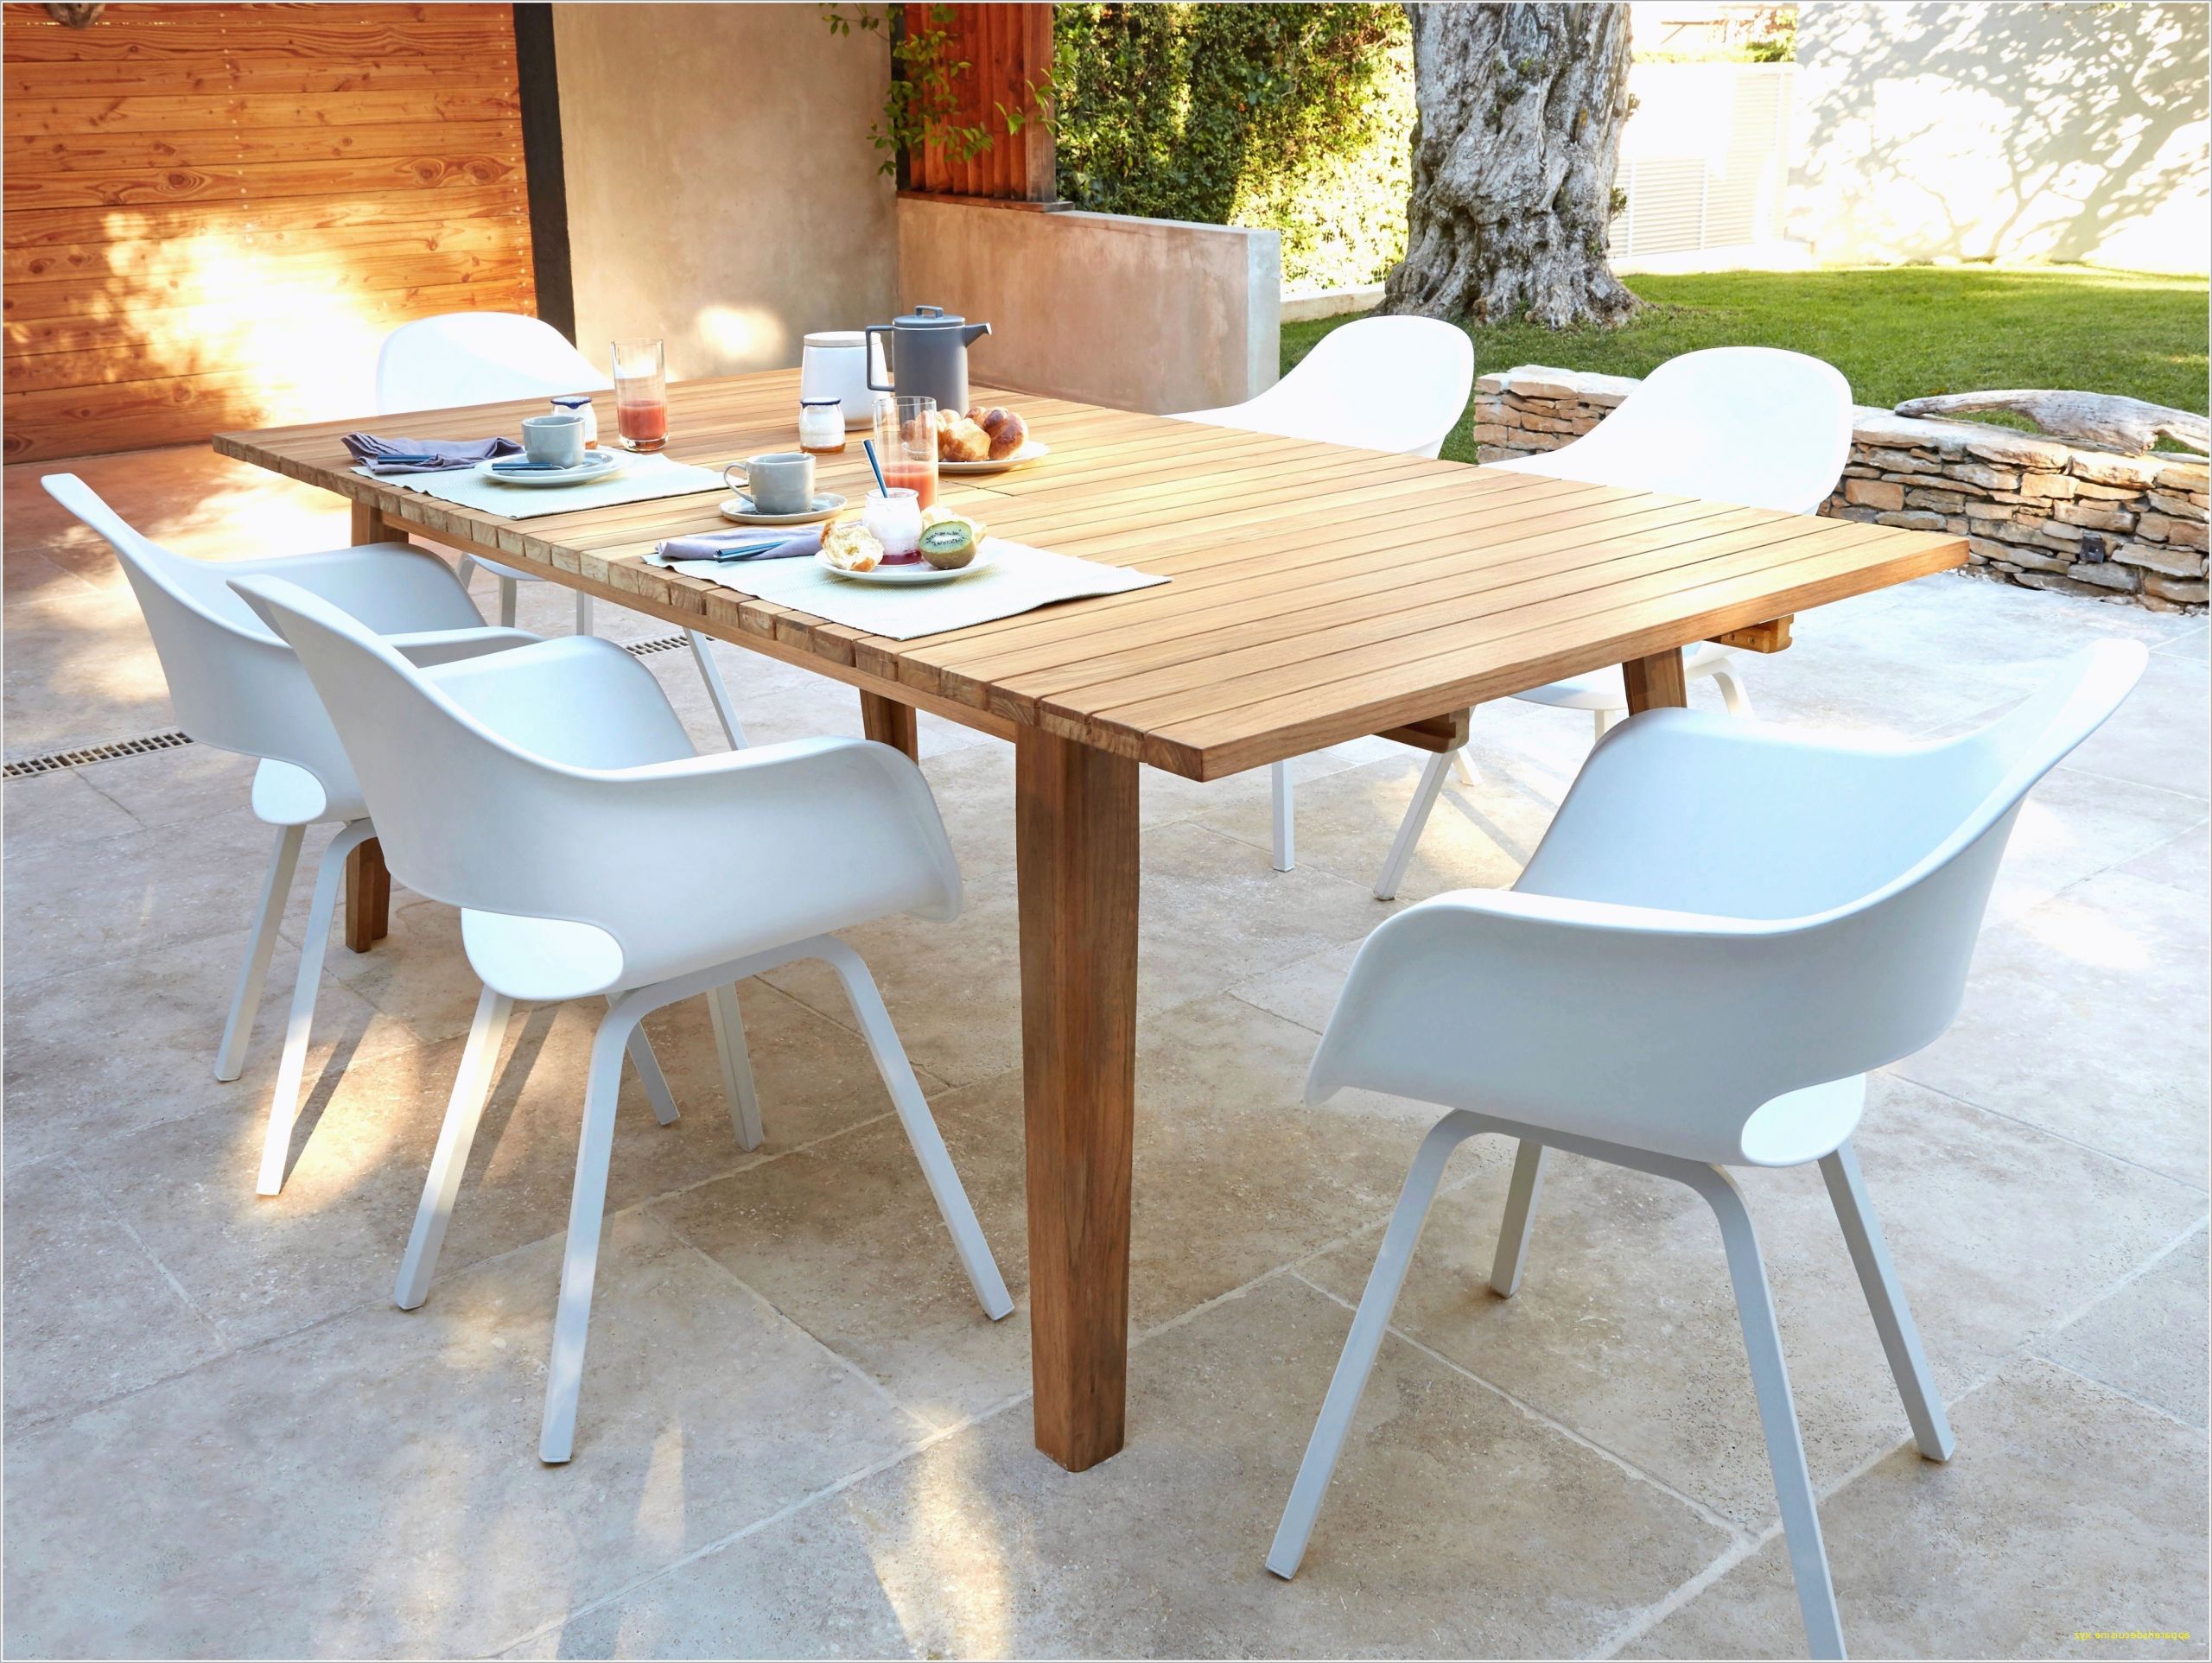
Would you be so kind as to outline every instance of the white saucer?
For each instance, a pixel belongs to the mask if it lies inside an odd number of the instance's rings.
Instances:
[[[718,504],[719,511],[725,518],[739,524],[771,526],[803,524],[828,519],[846,505],[846,498],[835,492],[819,492],[812,498],[812,505],[807,511],[785,514],[766,514],[754,508],[752,497],[741,492]]]
[[[827,571],[836,577],[853,581],[895,587],[931,585],[963,578],[994,564],[992,540],[986,538],[967,566],[952,569],[938,569],[925,562],[885,567],[865,572],[837,569],[818,550],[814,558]]]
[[[627,464],[628,454],[593,446],[587,454],[588,460],[576,467],[553,472],[503,473],[494,468],[493,460],[510,460],[513,458],[490,459],[477,465],[475,472],[503,485],[537,488],[557,487],[593,481],[613,475]]]
[[[941,474],[957,476],[975,476],[994,474],[1031,465],[1050,454],[1049,446],[1030,438],[1008,456],[996,460],[959,461],[939,460],[938,468]]]

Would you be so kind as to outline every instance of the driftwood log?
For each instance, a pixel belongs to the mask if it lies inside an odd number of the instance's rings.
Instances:
[[[2205,416],[2125,397],[2069,390],[2005,390],[1923,397],[1904,401],[1893,407],[1898,416],[1926,417],[1986,410],[2003,410],[2024,416],[2050,436],[2132,454],[2148,453],[2162,435],[2202,454],[2208,450],[2208,422]]]

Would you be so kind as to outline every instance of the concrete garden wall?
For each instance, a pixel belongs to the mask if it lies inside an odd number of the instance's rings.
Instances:
[[[2133,602],[2155,610],[2202,609],[2207,602],[2207,468],[2202,460],[2168,455],[2126,457],[1986,424],[1909,418],[1864,406],[1858,410],[1852,454],[1838,491],[1821,509],[1823,515],[1967,536],[1974,567],[2021,585]],[[1481,460],[1497,460],[1556,448],[1593,426],[1638,385],[1637,379],[1529,365],[1479,378],[1474,396],[1472,434]]]
[[[899,283],[902,305],[931,302],[993,325],[995,333],[970,349],[971,377],[1001,386],[1157,413],[1210,408],[1244,401],[1273,384],[1280,372],[1281,243],[1277,232],[1078,212],[1055,212],[908,196],[898,203]]]

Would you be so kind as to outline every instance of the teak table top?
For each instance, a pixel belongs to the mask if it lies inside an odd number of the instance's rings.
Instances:
[[[338,435],[360,427],[406,436],[484,437],[544,408],[542,400],[217,435],[219,452],[335,492],[391,518],[725,639],[804,662],[856,685],[997,732],[1024,725],[1197,779],[1211,779],[1615,663],[1633,660],[1961,564],[1963,538],[1802,517],[1204,426],[1061,400],[976,389],[976,399],[1020,409],[1052,455],[1020,472],[945,481],[941,497],[1007,536],[1060,552],[1170,575],[1173,582],[902,643],[872,636],[641,563],[658,538],[726,527],[714,492],[514,522],[353,474]],[[709,467],[793,445],[797,372],[785,371],[671,386],[669,455]],[[823,459],[822,485],[856,500],[868,479],[856,432],[843,455]]]

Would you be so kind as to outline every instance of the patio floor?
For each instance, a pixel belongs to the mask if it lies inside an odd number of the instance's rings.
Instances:
[[[806,965],[743,987],[769,1141],[750,1156],[732,1143],[697,1000],[650,1024],[684,1115],[665,1130],[626,1094],[575,1462],[548,1469],[533,1455],[592,1012],[538,1009],[516,1025],[428,1304],[403,1314],[388,1296],[475,995],[450,910],[398,891],[390,938],[365,956],[334,949],[288,1188],[257,1200],[252,1183],[295,948],[280,945],[245,1078],[219,1086],[209,1067],[268,837],[245,806],[251,764],[192,745],[6,785],[6,1647],[10,1653],[1794,1655],[1803,1644],[1716,1230],[1688,1191],[1563,1157],[1545,1190],[1522,1293],[1505,1303],[1484,1286],[1509,1152],[1481,1139],[1457,1156],[1301,1577],[1282,1584],[1261,1561],[1426,1109],[1367,1096],[1301,1107],[1301,1074],[1355,944],[1389,911],[1368,892],[1421,758],[1376,739],[1301,762],[1298,871],[1269,870],[1265,771],[1204,788],[1147,771],[1128,1448],[1090,1474],[1066,1475],[1030,1449],[1009,749],[925,716],[923,758],[965,870],[964,917],[858,930],[1021,1308],[995,1327],[976,1311],[835,986]],[[1860,1654],[2205,1654],[2206,1614],[2207,624],[1945,576],[1802,618],[1796,647],[1747,666],[1761,714],[1799,726],[1904,736],[1970,725],[2022,695],[2059,656],[2101,634],[2153,645],[2143,688],[2024,809],[1957,1026],[1878,1080],[1859,1147],[1960,1438],[1949,1466],[1917,1459],[1841,1240],[1814,1171],[1745,1175],[1770,1262],[1847,1636]],[[11,760],[170,727],[162,678],[115,562],[16,467],[5,479],[6,743]],[[1402,895],[1510,882],[1587,748],[1586,718],[1510,703],[1477,713],[1480,783],[1440,804]],[[332,499],[192,450],[90,460],[77,469],[156,539],[203,557],[344,543]],[[728,648],[720,660],[755,742],[860,729],[855,697],[830,682]],[[703,745],[715,729],[687,653],[645,655]],[[565,632],[566,592],[531,585],[522,621]],[[666,626],[602,606],[602,634],[653,641]]]

